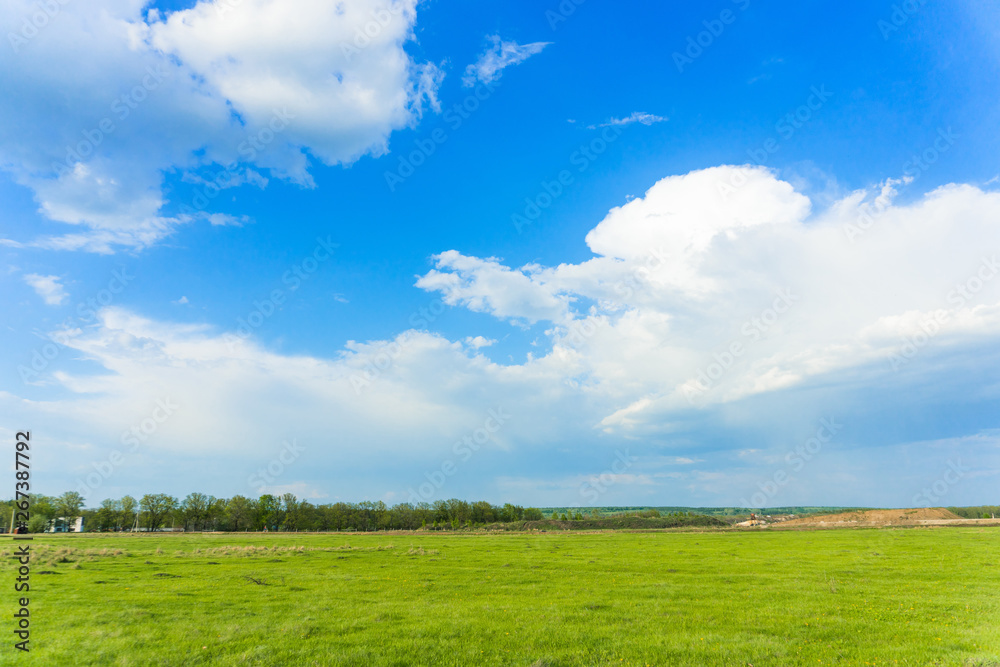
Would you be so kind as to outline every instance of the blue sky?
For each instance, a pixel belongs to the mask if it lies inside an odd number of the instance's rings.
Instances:
[[[103,0],[104,14],[70,3],[46,17],[30,1],[7,3],[0,13],[7,42],[0,50],[0,254],[4,267],[0,432],[31,429],[40,445],[34,474],[43,493],[79,489],[91,504],[127,493],[202,491],[220,496],[288,491],[316,500],[433,500],[455,496],[534,505],[946,505],[994,502],[1000,438],[997,421],[1000,282],[991,280],[1000,247],[996,83],[1000,58],[997,12],[986,3],[850,3],[823,8],[790,3],[476,3],[346,0],[339,13],[327,2],[155,3]]]

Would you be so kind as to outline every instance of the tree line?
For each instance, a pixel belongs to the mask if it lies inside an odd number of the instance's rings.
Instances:
[[[78,492],[68,492],[56,497],[31,494],[30,499],[30,517],[27,526],[29,532],[44,532],[52,522],[61,517],[66,519],[71,526],[79,516],[83,515],[84,498]],[[5,508],[4,515],[7,522],[2,525],[4,531],[11,527],[7,524],[13,523],[13,528],[17,527],[14,518],[15,500],[9,500],[1,503]]]
[[[985,505],[983,506],[957,507],[948,507],[947,509],[961,517],[978,519],[981,518],[994,518],[1000,515],[1000,506],[991,506]]]
[[[183,529],[187,531],[362,531],[432,529],[452,529],[542,519],[542,512],[536,508],[526,508],[508,503],[501,506],[482,501],[470,502],[457,499],[441,500],[430,503],[386,505],[383,501],[351,503],[313,504],[290,493],[279,496],[265,494],[255,499],[239,495],[226,499],[193,492],[181,500],[167,494],[147,494],[138,499],[127,495],[119,499],[106,499],[95,509],[84,509],[84,499],[76,492],[68,492],[59,497],[33,496],[28,532],[42,532],[56,519],[61,518],[71,525],[80,516],[84,517],[84,527],[87,532],[152,531],[167,529]]]

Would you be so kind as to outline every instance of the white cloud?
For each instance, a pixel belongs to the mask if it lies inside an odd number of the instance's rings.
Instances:
[[[639,123],[648,126],[657,123],[666,122],[669,118],[644,112],[634,112],[628,116],[623,118],[615,118],[613,117],[606,122],[598,125],[590,125],[587,129],[595,129],[599,127],[606,127],[628,125],[634,123]]]
[[[859,386],[882,387],[883,411],[912,411],[914,396],[926,401],[970,378],[961,395],[997,390],[976,385],[970,369],[991,368],[1000,331],[1000,276],[993,276],[1000,249],[1000,194],[952,184],[898,205],[880,184],[814,213],[809,200],[765,168],[719,167],[661,179],[641,197],[612,210],[585,237],[595,256],[579,264],[507,266],[501,260],[443,252],[417,286],[440,294],[443,301],[519,324],[543,322],[540,352],[519,363],[499,364],[486,357],[488,338],[471,331],[454,341],[430,332],[407,331],[388,341],[351,342],[330,358],[282,355],[247,341],[232,340],[207,327],[156,322],[119,308],[104,309],[98,325],[67,333],[66,346],[98,372],[65,371],[57,360],[41,380],[58,386],[58,399],[31,401],[0,393],[0,408],[59,425],[62,439],[79,444],[70,463],[83,472],[127,428],[147,417],[156,400],[169,395],[180,407],[148,443],[150,457],[229,457],[238,452],[248,474],[274,458],[280,442],[293,437],[307,449],[274,487],[298,482],[325,494],[334,491],[322,482],[347,470],[383,468],[388,460],[418,470],[413,483],[454,455],[452,444],[483,425],[487,409],[500,407],[512,416],[465,470],[491,470],[496,497],[518,491],[557,504],[579,501],[579,484],[609,467],[615,448],[646,447],[645,455],[606,499],[626,501],[637,489],[658,498],[679,484],[706,503],[737,502],[737,482],[751,493],[762,470],[815,433],[817,420],[856,397]],[[846,233],[876,197],[887,197],[862,236],[851,241]],[[908,340],[920,342],[907,366],[895,374],[888,361]],[[751,423],[767,438],[744,429],[739,437],[710,437],[704,423],[721,430]],[[822,470],[848,464],[851,443],[840,441]],[[852,485],[875,483],[855,465]],[[847,482],[822,486],[839,499]],[[947,314],[930,336],[924,325]],[[937,475],[933,456],[922,467]]]
[[[490,346],[498,342],[494,339],[488,339],[482,336],[477,336],[473,337],[467,337],[464,341],[470,348],[477,349]]]
[[[892,183],[854,193],[815,215],[807,198],[762,167],[719,167],[661,179],[641,197],[611,211],[585,238],[596,257],[580,264],[512,269],[495,260],[444,253],[436,268],[418,281],[420,288],[441,292],[446,301],[503,318],[553,321],[551,356],[562,359],[594,391],[619,399],[598,422],[609,433],[669,432],[673,414],[792,387],[851,368],[865,368],[876,375],[892,375],[891,358],[899,355],[908,336],[927,346],[925,330],[935,328],[931,348],[951,349],[1000,334],[1000,280],[993,280],[1000,243],[1000,228],[991,222],[1000,216],[1000,195],[966,185],[944,186],[906,205],[895,205]],[[863,217],[877,199],[879,212],[869,225]],[[966,299],[955,290],[967,284],[978,289]],[[861,222],[868,229],[859,237],[849,231]],[[577,302],[591,304],[585,312],[574,308]]]
[[[503,41],[498,34],[488,37],[493,45],[482,53],[476,62],[467,66],[463,78],[463,86],[472,87],[479,83],[488,84],[500,77],[503,69],[509,66],[518,64],[543,50],[551,42],[538,42],[521,45],[514,41]]]
[[[260,484],[242,483],[280,454],[282,442],[294,439],[304,451],[267,485],[269,489],[300,482],[318,494],[333,492],[329,481],[346,469],[363,469],[373,457],[429,465],[451,450],[452,444],[484,425],[490,408],[511,415],[486,446],[492,451],[534,446],[561,437],[587,434],[589,424],[545,423],[555,404],[578,401],[562,383],[562,364],[554,359],[508,368],[497,366],[468,347],[431,334],[409,331],[391,341],[351,342],[333,359],[281,355],[199,325],[180,325],[149,320],[122,308],[105,308],[95,326],[63,332],[59,337],[77,360],[86,362],[99,372],[64,371],[55,363],[41,380],[66,395],[52,400],[24,400],[0,391],[0,411],[13,411],[32,419],[52,421],[58,416],[57,435],[75,446],[62,463],[70,480],[93,472],[92,462],[106,460],[112,449],[122,449],[122,436],[151,417],[159,400],[175,407],[116,475],[123,484],[164,461],[195,460],[224,464],[231,474],[216,493],[256,493]],[[215,484],[207,477],[189,484]],[[398,351],[391,356],[382,354],[389,346]]]
[[[417,63],[403,50],[414,26],[416,0],[350,0],[332,4],[323,0],[245,0],[238,4],[203,0],[190,9],[163,16],[133,0],[103,0],[98,4],[70,3],[25,46],[0,50],[0,161],[18,183],[33,191],[42,215],[77,227],[79,231],[30,241],[40,247],[112,252],[119,246],[145,247],[168,235],[178,225],[206,218],[213,224],[231,224],[239,219],[202,214],[196,200],[182,215],[165,215],[164,176],[168,171],[192,171],[211,164],[231,166],[227,181],[266,184],[260,171],[307,186],[313,184],[308,170],[311,159],[329,165],[350,163],[368,154],[377,156],[387,152],[390,133],[415,123],[426,106],[437,107],[436,90],[442,75],[435,65]],[[0,7],[1,32],[19,33],[23,19],[37,9],[31,0],[15,0]],[[381,16],[368,40],[359,42],[356,29],[365,27]],[[53,104],[53,99],[72,100],[72,105]]]
[[[562,321],[568,312],[568,299],[558,294],[541,280],[532,275],[533,266],[523,267],[519,270],[513,270],[500,264],[496,258],[481,259],[462,255],[452,249],[434,257],[437,267],[418,280],[417,286],[427,290],[442,291],[444,302],[450,305],[462,305],[474,311],[489,313],[501,318],[533,323],[541,320]]]
[[[64,287],[60,282],[60,277],[52,275],[26,274],[23,278],[26,283],[31,286],[47,305],[59,306],[66,302],[69,296]]]

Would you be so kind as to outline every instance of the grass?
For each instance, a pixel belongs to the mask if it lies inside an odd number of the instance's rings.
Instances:
[[[31,603],[32,654],[16,664],[80,665],[521,665],[528,667],[575,665],[1000,665],[1000,530],[981,527],[883,530],[440,534],[261,534],[40,536],[32,542]],[[2,558],[4,639],[0,662],[12,665],[13,558]]]

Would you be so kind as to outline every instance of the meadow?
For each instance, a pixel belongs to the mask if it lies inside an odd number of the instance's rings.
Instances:
[[[16,655],[12,647],[15,564],[9,542],[3,560],[3,664],[78,665],[521,665],[527,667],[589,665],[1000,665],[1000,529],[962,527],[793,531],[692,530],[651,532],[272,534],[131,534],[37,535],[31,543],[31,655]]]

